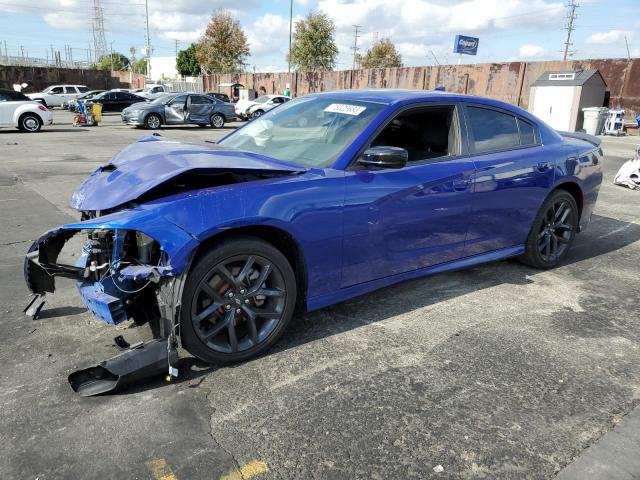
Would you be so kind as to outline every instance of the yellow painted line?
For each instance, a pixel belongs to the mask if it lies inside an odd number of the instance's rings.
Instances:
[[[220,480],[248,480],[254,477],[259,474],[268,472],[269,470],[267,463],[263,461],[253,460],[252,461],[240,468],[241,469],[226,474],[221,477]]]
[[[176,476],[173,472],[171,468],[168,464],[165,459],[160,458],[158,459],[152,459],[145,462],[146,466],[152,473],[155,480],[178,480]]]

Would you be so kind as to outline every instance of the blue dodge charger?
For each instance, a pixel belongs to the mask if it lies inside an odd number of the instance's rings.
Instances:
[[[149,323],[155,338],[183,345],[191,354],[209,363],[246,361],[274,344],[283,333],[297,307],[308,310],[318,309],[401,281],[516,256],[531,267],[546,269],[560,264],[567,255],[575,237],[590,221],[602,179],[600,141],[587,135],[558,133],[524,110],[496,100],[438,92],[390,90],[361,90],[314,94],[295,99],[234,131],[216,144],[175,142],[156,136],[142,138],[94,171],[74,193],[70,204],[81,213],[81,221],[51,230],[33,244],[24,262],[27,285],[36,296],[30,310],[35,315],[47,293],[53,292],[55,275],[75,279],[84,303],[91,312],[112,325],[130,319],[140,324]],[[58,263],[58,255],[67,241],[76,234],[84,238],[83,254],[75,265]]]

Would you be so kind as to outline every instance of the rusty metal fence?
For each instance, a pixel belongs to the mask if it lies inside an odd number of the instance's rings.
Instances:
[[[528,108],[530,85],[546,71],[561,70],[598,69],[607,83],[609,106],[622,105],[633,118],[640,112],[640,59],[602,59],[569,61],[521,62],[395,68],[302,73],[258,73],[218,74],[208,75],[203,78],[205,91],[227,91],[228,87],[219,87],[220,84],[239,83],[260,93],[282,93],[289,83],[293,97],[313,92],[347,89],[379,88],[431,89],[441,85],[448,91],[491,97]]]

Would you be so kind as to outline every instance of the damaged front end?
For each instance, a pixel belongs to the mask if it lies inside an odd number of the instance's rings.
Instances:
[[[46,302],[46,295],[55,291],[55,277],[63,277],[75,280],[78,291],[85,306],[93,315],[111,325],[117,325],[131,318],[138,325],[149,324],[154,340],[129,346],[121,336],[115,341],[125,352],[94,367],[77,371],[68,376],[73,390],[84,396],[94,395],[107,392],[145,377],[165,373],[170,377],[177,376],[177,349],[178,342],[176,329],[183,282],[183,274],[175,275],[168,254],[155,239],[144,233],[135,230],[98,228],[86,229],[70,228],[65,226],[49,231],[33,244],[26,255],[24,265],[25,280],[34,297],[24,311],[35,319]],[[65,244],[72,238],[80,235],[85,237],[81,255],[73,265],[59,262],[59,258]]]

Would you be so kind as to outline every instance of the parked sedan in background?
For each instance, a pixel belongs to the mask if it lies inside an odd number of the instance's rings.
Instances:
[[[102,93],[106,90],[92,90],[82,94],[75,98],[70,100],[63,103],[62,108],[66,109],[74,113],[77,109],[77,101],[89,100]]]
[[[228,95],[223,93],[215,92],[208,92],[205,94],[214,98],[222,101],[228,103],[230,103],[230,99]]]
[[[148,103],[135,104],[125,109],[122,113],[122,119],[125,124],[144,127],[150,129],[156,129],[163,125],[197,124],[202,127],[209,125],[216,129],[224,126],[225,121],[234,120],[236,116],[233,109],[233,105],[203,94],[196,94],[176,93],[174,94],[167,94]]]
[[[274,107],[290,100],[290,98],[282,95],[263,95],[251,101],[243,100],[236,103],[235,108],[235,113],[241,118],[245,120],[250,119],[255,112],[259,112],[257,116],[258,116]],[[251,114],[249,111],[251,108]]]
[[[251,106],[247,109],[246,114],[247,118],[256,118],[262,115],[268,111],[281,105],[282,105],[291,99],[288,97],[276,97],[263,103],[258,103]]]
[[[112,91],[108,91],[97,95],[91,99],[85,102],[87,106],[97,103],[102,104],[102,112],[119,112],[133,104],[146,101],[146,99],[137,95],[128,92]]]
[[[11,127],[16,127],[25,132],[38,132],[43,125],[48,125],[52,124],[53,118],[52,113],[42,104],[29,98],[23,94],[12,90],[4,89],[0,89],[0,128]]]

